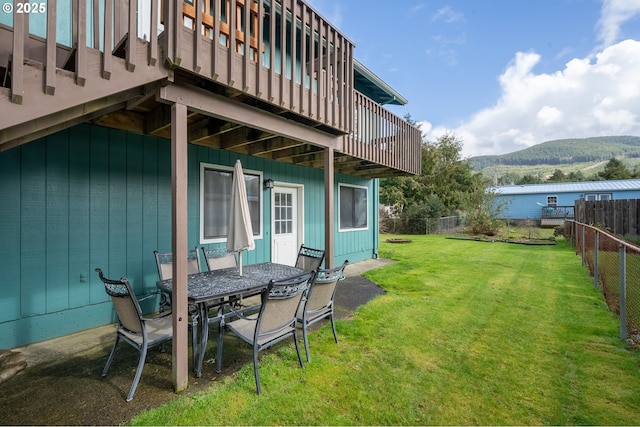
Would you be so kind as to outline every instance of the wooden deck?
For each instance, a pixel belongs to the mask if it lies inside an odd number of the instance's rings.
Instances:
[[[162,3],[157,0],[124,1],[104,0],[104,11],[93,10],[94,1],[72,0],[71,22],[73,29],[70,44],[56,43],[56,16],[68,2],[48,0],[45,36],[32,29],[27,15],[14,13],[11,25],[0,24],[0,103],[3,113],[0,117],[0,152],[82,122],[90,122],[110,127],[171,138],[170,104],[174,95],[188,100],[188,140],[192,143],[319,168],[324,168],[325,147],[335,150],[335,172],[361,176],[378,177],[420,173],[421,131],[358,92],[354,86],[353,43],[303,1],[224,0]]]
[[[541,212],[541,227],[547,228],[564,225],[565,220],[574,220],[574,206],[557,206],[555,207],[542,207]]]

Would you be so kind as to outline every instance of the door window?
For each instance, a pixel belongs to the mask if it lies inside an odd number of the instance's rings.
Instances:
[[[279,235],[286,234],[293,234],[294,232],[293,226],[294,222],[293,214],[294,214],[293,198],[291,193],[281,193],[275,193],[274,202],[274,213],[275,217],[274,224],[275,228],[274,233]]]

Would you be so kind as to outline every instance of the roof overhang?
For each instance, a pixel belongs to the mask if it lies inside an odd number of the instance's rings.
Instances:
[[[392,88],[379,77],[361,63],[354,59],[354,68],[355,88],[363,94],[382,105],[388,104],[393,105],[404,105],[408,103],[408,100]]]

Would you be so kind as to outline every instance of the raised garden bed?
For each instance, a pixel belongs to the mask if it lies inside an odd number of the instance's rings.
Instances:
[[[390,238],[385,240],[388,243],[411,243],[412,241],[411,239],[401,238]]]

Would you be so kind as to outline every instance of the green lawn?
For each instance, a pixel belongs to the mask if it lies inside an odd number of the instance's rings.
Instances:
[[[211,386],[208,392],[184,397],[132,420],[132,424],[176,425],[215,424],[244,425],[628,425],[640,425],[640,353],[619,340],[617,319],[609,310],[574,250],[562,240],[557,246],[531,246],[446,239],[442,236],[411,236],[412,244],[381,244],[380,256],[399,261],[367,274],[388,291],[359,309],[352,319],[338,322],[339,345],[335,345],[329,326],[311,334],[312,363],[299,370],[292,343],[261,355],[260,364],[263,395],[256,396],[251,361],[237,374]]]

